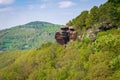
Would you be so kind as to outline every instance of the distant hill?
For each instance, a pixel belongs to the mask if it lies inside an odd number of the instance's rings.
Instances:
[[[13,27],[9,29],[1,30],[0,33],[0,51],[7,50],[14,50],[21,49],[19,50],[29,49],[33,49],[38,48],[44,43],[50,42],[54,42],[55,41],[54,38],[55,31],[57,31],[60,27],[60,25],[58,25],[46,22],[36,21],[35,22],[31,22],[24,25],[21,25]]]

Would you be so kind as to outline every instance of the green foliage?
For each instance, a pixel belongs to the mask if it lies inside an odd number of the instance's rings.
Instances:
[[[86,18],[86,22],[85,20],[87,26],[89,27],[93,25],[99,21],[99,19],[98,10],[99,10],[97,6],[94,6],[90,11],[90,12],[87,19]]]
[[[36,50],[32,50],[4,52],[0,54],[0,80],[119,80],[120,76],[120,71],[119,73],[120,67],[120,46],[119,42],[120,36],[120,30],[115,29],[99,33],[95,42],[91,43],[85,38],[84,39],[82,42],[74,41],[76,42],[70,42],[66,47],[56,44],[46,43],[48,44],[43,44],[42,47]]]
[[[119,54],[120,49],[119,51],[120,39],[119,30],[116,30],[115,29],[105,32],[103,32],[99,33],[97,38],[99,38],[94,42],[96,43],[93,43],[94,50],[99,51],[103,50],[104,51],[112,51],[116,53],[117,54]]]
[[[120,3],[120,0],[108,0],[108,2],[116,3]]]
[[[66,24],[70,26],[75,26],[76,31],[80,33],[83,29],[84,31],[84,29],[86,25],[85,21],[86,21],[88,15],[88,11],[83,11],[81,14],[71,21],[70,21]]]
[[[119,80],[120,78],[120,70],[116,71],[113,75],[112,78],[109,79],[113,80]]]
[[[25,25],[18,26],[8,29],[0,31],[0,51],[7,50],[15,50],[20,49],[18,50],[32,49],[36,49],[40,47],[43,43],[51,42],[51,43],[55,42],[54,36],[56,31],[60,28],[60,25],[57,25],[45,22],[41,22],[35,21],[37,22],[32,22]]]
[[[113,59],[110,63],[110,65],[111,69],[116,70],[120,69],[120,57],[117,57]]]
[[[85,11],[81,12],[81,14],[75,18],[71,20],[67,23],[67,25],[72,26],[74,26],[78,32],[78,33],[83,34],[84,34],[85,30],[89,27],[91,27],[93,29],[99,28],[100,27],[102,23],[111,23],[115,26],[119,26],[120,24],[120,18],[119,20],[120,16],[120,1],[118,0],[108,0],[107,2],[99,6],[100,7],[94,6],[93,9],[92,7],[90,11]]]
[[[98,33],[96,40],[93,42],[88,38],[84,37],[82,41],[80,42],[78,41],[70,42],[65,46],[58,45],[57,43],[49,43],[41,45],[41,47],[36,49],[17,51],[4,52],[0,53],[0,80],[119,80],[120,78],[120,30],[118,29],[112,29],[107,31]],[[99,8],[95,6],[90,10],[89,14],[88,11],[83,12],[82,14],[68,23],[68,25],[80,25],[75,28],[77,29],[78,27],[78,31],[83,31],[83,33],[88,26],[97,24],[97,22],[99,23],[101,19],[107,21],[107,20],[111,20],[118,15],[110,16],[114,13],[107,13],[112,11],[112,9],[117,10],[117,8],[111,0],[108,1],[108,2],[100,6]],[[39,28],[42,29],[37,25],[44,25],[47,23],[40,23],[36,22],[34,27],[37,28],[37,29],[39,33]],[[7,37],[2,35],[8,34],[10,30],[7,31],[7,33],[5,29],[5,31],[1,31],[1,36],[3,37]],[[29,30],[32,30],[29,33],[33,35],[33,30],[31,25]],[[35,41],[37,45],[39,44],[36,39],[31,42]],[[11,41],[13,40],[5,39],[7,42]],[[101,11],[100,15],[96,15],[99,13],[97,11]],[[103,11],[107,12],[105,13],[107,14],[103,14]],[[33,23],[29,23],[29,25],[35,24]],[[43,31],[47,29],[45,28],[41,28],[44,29]],[[18,34],[13,34],[19,36],[18,35],[19,33],[18,31]],[[24,29],[24,27],[18,27]],[[10,34],[12,37],[13,33]],[[104,11],[106,10],[108,6],[108,10]],[[40,40],[38,36],[36,37]],[[86,16],[88,17],[86,19],[85,15]],[[49,30],[52,32],[52,29]],[[86,20],[88,21],[86,24]],[[99,19],[96,18],[99,17]],[[93,22],[90,21],[93,20]],[[115,22],[114,19],[113,22]],[[16,29],[15,32],[17,28],[13,28]],[[23,36],[22,39],[24,39]],[[42,34],[41,32],[40,35]]]

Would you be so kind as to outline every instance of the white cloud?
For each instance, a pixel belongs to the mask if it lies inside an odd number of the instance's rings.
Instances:
[[[5,8],[0,8],[0,12],[10,11],[14,9],[11,7],[3,7]]]
[[[0,4],[12,4],[14,1],[15,0],[0,0]]]
[[[47,5],[43,4],[39,7],[42,9],[46,8],[46,6]]]
[[[72,6],[76,4],[70,1],[63,1],[58,3],[59,4],[59,8],[67,8]]]

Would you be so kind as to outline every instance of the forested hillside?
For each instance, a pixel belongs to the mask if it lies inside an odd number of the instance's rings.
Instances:
[[[11,52],[4,52],[1,54],[0,55],[0,80],[119,80],[120,78],[120,30],[114,29],[104,32],[100,32],[97,37],[96,41],[92,43],[89,43],[89,41],[85,39],[81,42],[78,41],[69,43],[66,48],[57,44],[44,44],[40,49],[36,50],[15,51]]]
[[[95,30],[100,27],[102,23],[107,24],[105,23],[110,23],[114,24],[111,26],[117,26],[117,28],[110,28],[109,30],[97,32],[96,38],[93,42],[89,37],[85,37],[80,41],[79,39],[73,42],[69,42],[66,46],[62,46],[56,43],[52,43],[42,44],[41,48],[36,49],[26,50],[20,50],[8,51],[0,53],[0,80],[120,80],[120,27],[119,29],[120,21],[120,0],[109,0],[105,3],[98,7],[97,6],[93,7],[90,11],[84,11],[77,17],[68,23],[67,24],[67,25],[75,27],[78,34],[78,35],[87,33],[86,30],[88,28],[92,28],[92,30]],[[39,45],[39,42],[37,42],[37,45]],[[18,27],[20,28],[22,27],[21,26]],[[22,29],[24,29],[24,27],[23,26]],[[39,40],[40,40],[38,36],[37,36]]]
[[[67,23],[67,25],[72,26],[74,26],[78,32],[79,34],[83,34],[85,32],[86,28],[90,28],[89,27],[94,29],[94,30],[98,28],[103,24],[108,23],[112,23],[114,27],[115,26],[116,26],[120,27],[120,0],[108,0],[106,3],[102,4],[99,6],[94,6],[90,11],[86,11],[80,12],[82,13],[75,18],[71,20]]]
[[[55,32],[60,28],[60,25],[56,25],[51,23],[46,22],[34,21],[36,22],[31,22],[27,24],[14,27],[9,29],[1,30],[0,33],[0,51],[7,50],[15,50],[20,49],[18,50],[31,49],[36,49],[40,47],[43,43],[51,42],[55,42],[54,37]]]

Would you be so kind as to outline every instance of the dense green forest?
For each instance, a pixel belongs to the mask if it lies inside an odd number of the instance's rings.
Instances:
[[[38,48],[44,43],[51,42],[55,42],[54,36],[56,31],[60,28],[60,25],[56,25],[51,23],[46,22],[34,21],[36,22],[31,22],[27,24],[14,27],[9,29],[1,30],[0,33],[0,51],[7,50],[14,50],[21,49],[19,50],[30,49],[34,49]]]
[[[0,55],[0,80],[119,80],[120,78],[120,30],[114,29],[103,32],[101,32],[99,33],[95,42],[89,43],[89,40],[84,39],[82,42],[77,41],[69,43],[66,48],[62,46],[61,45],[48,43],[49,44],[43,44],[41,48],[36,50],[15,51],[9,52],[4,52],[1,54]]]
[[[62,46],[56,43],[50,43],[42,44],[42,45],[39,49],[23,50],[7,51],[0,53],[0,80],[120,80],[120,29],[119,27],[117,28],[113,28],[109,30],[105,31],[101,31],[97,33],[95,41],[90,41],[92,40],[87,37],[83,37],[82,41],[79,40],[79,39],[73,42],[69,42],[66,46]],[[67,25],[75,27],[79,35],[80,34],[84,34],[87,28],[89,27],[93,28],[93,30],[100,27],[102,22],[106,22],[105,23],[109,22],[113,24],[113,26],[119,26],[120,24],[120,19],[119,21],[120,15],[120,0],[109,0],[105,3],[98,7],[97,6],[93,7],[90,11],[83,11],[79,16],[67,23]]]

